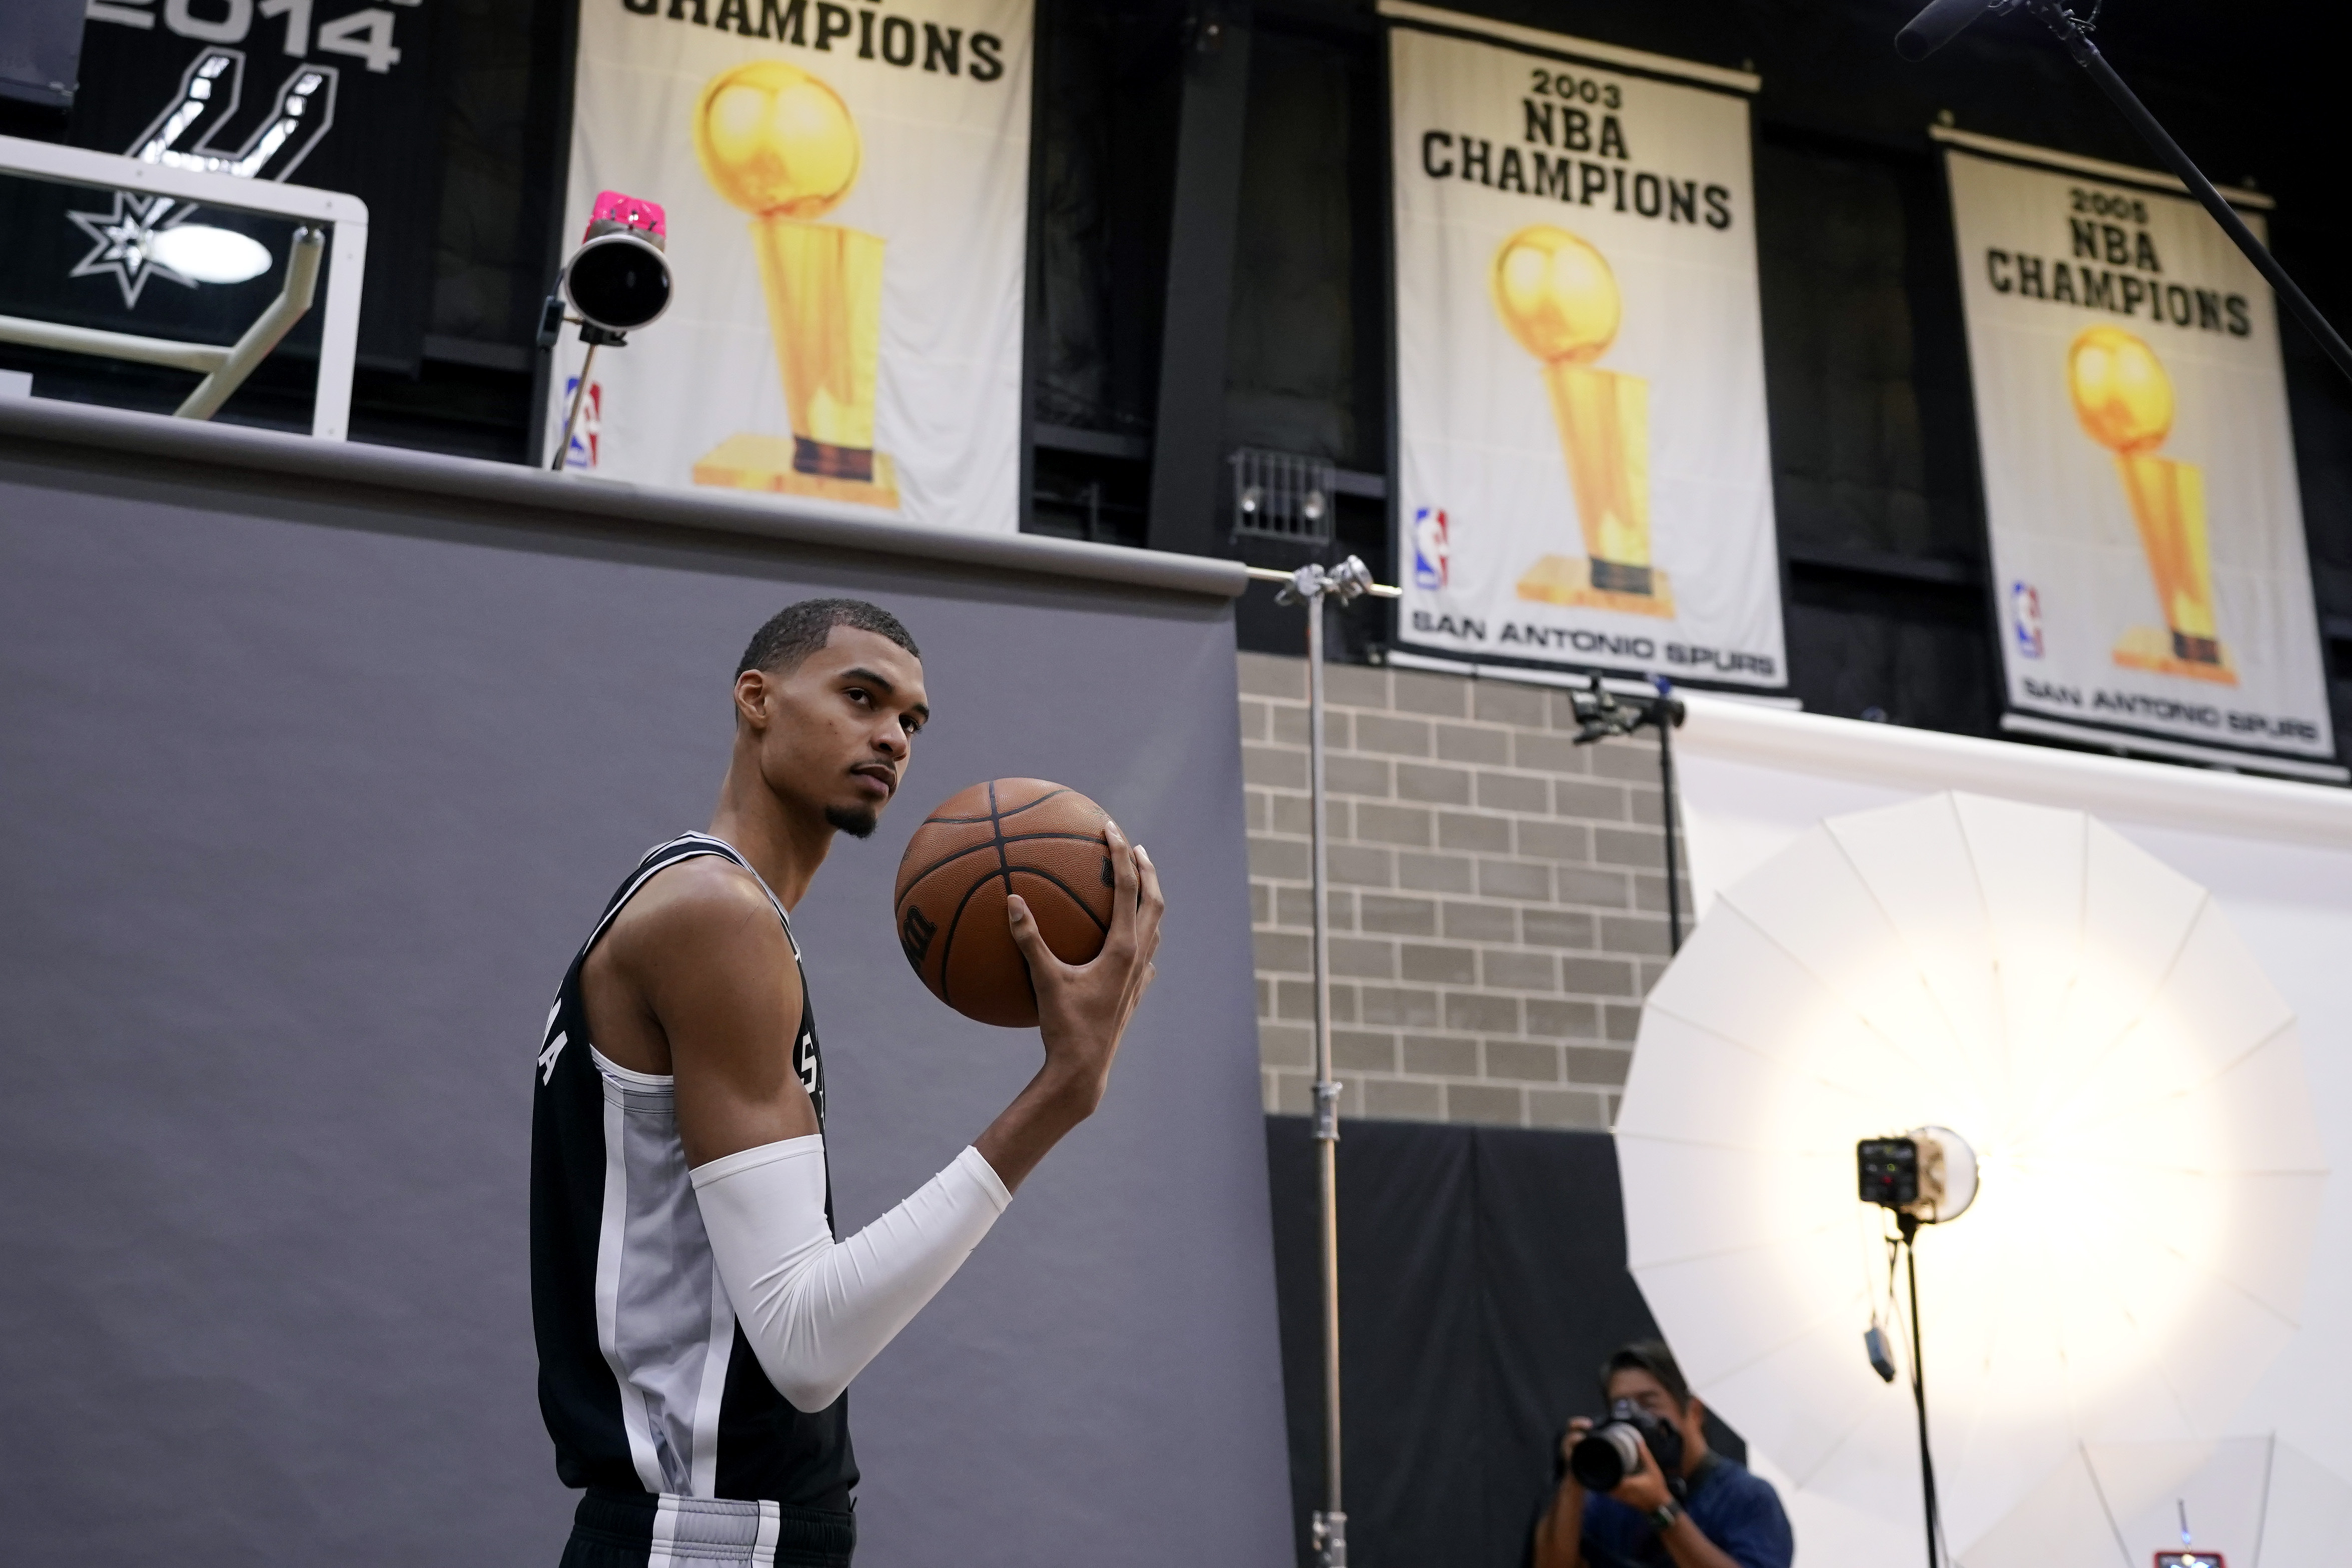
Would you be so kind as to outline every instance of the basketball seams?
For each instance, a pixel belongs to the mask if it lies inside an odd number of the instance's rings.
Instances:
[[[1059,876],[1052,872],[1034,866],[1025,865],[1008,873],[1008,890],[1010,875],[1015,874],[1034,876],[1047,882],[1064,892],[1074,905],[1107,935],[1109,926],[1107,921],[1095,915],[1081,895]]]
[[[1002,845],[1058,839],[1090,844],[1106,842],[1101,835],[1088,835],[1058,831],[1003,836],[991,841],[971,845],[952,852],[915,873],[894,904],[894,913],[900,909],[925,878],[961,858],[994,847],[999,847],[1002,861]]]
[[[926,819],[926,824],[969,825],[995,822],[1003,817],[1021,814],[1057,796],[1076,793],[1067,786],[1050,786],[1034,799],[1009,809],[998,810],[992,805],[992,811],[984,816],[951,816],[943,815],[947,803],[937,812]],[[993,782],[989,785],[993,803]]]
[[[966,910],[974,896],[993,879],[983,877],[975,879],[959,900],[941,943],[940,964],[940,996],[951,1006],[951,962],[954,941]],[[989,819],[993,834],[993,846],[997,848],[1000,864],[999,877],[1005,876],[1005,858],[1003,851],[1003,836],[996,818],[994,780],[986,784],[991,810]],[[987,848],[991,845],[973,846],[974,850]],[[1008,876],[1005,881],[1006,892],[1011,892]]]
[[[951,963],[954,941],[965,911],[972,899],[991,879],[982,876],[975,879],[960,900],[941,946],[940,974],[940,996],[951,1005]],[[996,821],[995,783],[992,779],[986,785],[990,812],[989,820],[1002,868],[1004,859],[1002,847],[1002,834]],[[976,849],[989,847],[989,845],[972,846]]]
[[[984,877],[975,879],[960,899],[953,915],[950,919],[940,951],[939,994],[941,1000],[953,1005],[950,996],[951,986],[950,962],[954,939],[966,909],[973,898],[993,879]]]

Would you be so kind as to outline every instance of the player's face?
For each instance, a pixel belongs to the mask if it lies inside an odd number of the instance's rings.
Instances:
[[[861,838],[870,833],[903,780],[913,738],[930,714],[919,661],[879,634],[836,626],[824,647],[787,673],[767,675],[762,697],[768,718],[761,738],[761,772],[771,788],[784,798],[819,813],[832,826]]]

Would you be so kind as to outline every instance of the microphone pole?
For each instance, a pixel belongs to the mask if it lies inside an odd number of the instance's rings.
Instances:
[[[2057,0],[2026,0],[2027,7],[2051,28],[2077,64],[2085,69],[2162,161],[2178,176],[2270,283],[2276,293],[2343,374],[2352,378],[2352,349],[2330,323],[2108,63],[2074,16]]]
[[[2045,24],[2168,168],[2200,202],[2267,280],[2277,296],[2343,374],[2352,379],[2352,349],[2108,63],[2089,38],[2084,24],[2059,0],[1933,0],[1896,37],[1897,52],[1914,62],[1926,58],[1983,16],[2024,8]]]

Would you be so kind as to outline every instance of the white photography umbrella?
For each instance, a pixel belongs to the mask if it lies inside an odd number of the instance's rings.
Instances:
[[[1917,1253],[1928,1405],[1945,1531],[1960,1552],[2091,1442],[2197,1442],[2220,1436],[2263,1366],[2294,1332],[2325,1175],[2290,1010],[2203,889],[2084,814],[1951,794],[1824,821],[1724,892],[1648,998],[1617,1128],[1630,1267],[1695,1388],[1800,1486],[1916,1531],[1921,1491],[1908,1378],[1883,1383],[1866,1362],[1862,1334],[1887,1302],[1886,1213],[1858,1201],[1855,1142],[1930,1124],[1953,1129],[1978,1152],[1981,1189],[1966,1215],[1920,1230]]]

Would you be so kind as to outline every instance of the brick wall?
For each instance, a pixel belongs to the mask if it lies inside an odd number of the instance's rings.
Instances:
[[[1344,1082],[1343,1115],[1592,1129],[1610,1124],[1623,1083],[1643,997],[1669,952],[1655,735],[1575,746],[1566,695],[1533,686],[1412,671],[1333,665],[1326,674],[1335,1075]],[[1244,758],[1262,1073],[1267,1110],[1307,1111],[1312,1078],[1311,901],[1305,660],[1242,654],[1239,711]]]

